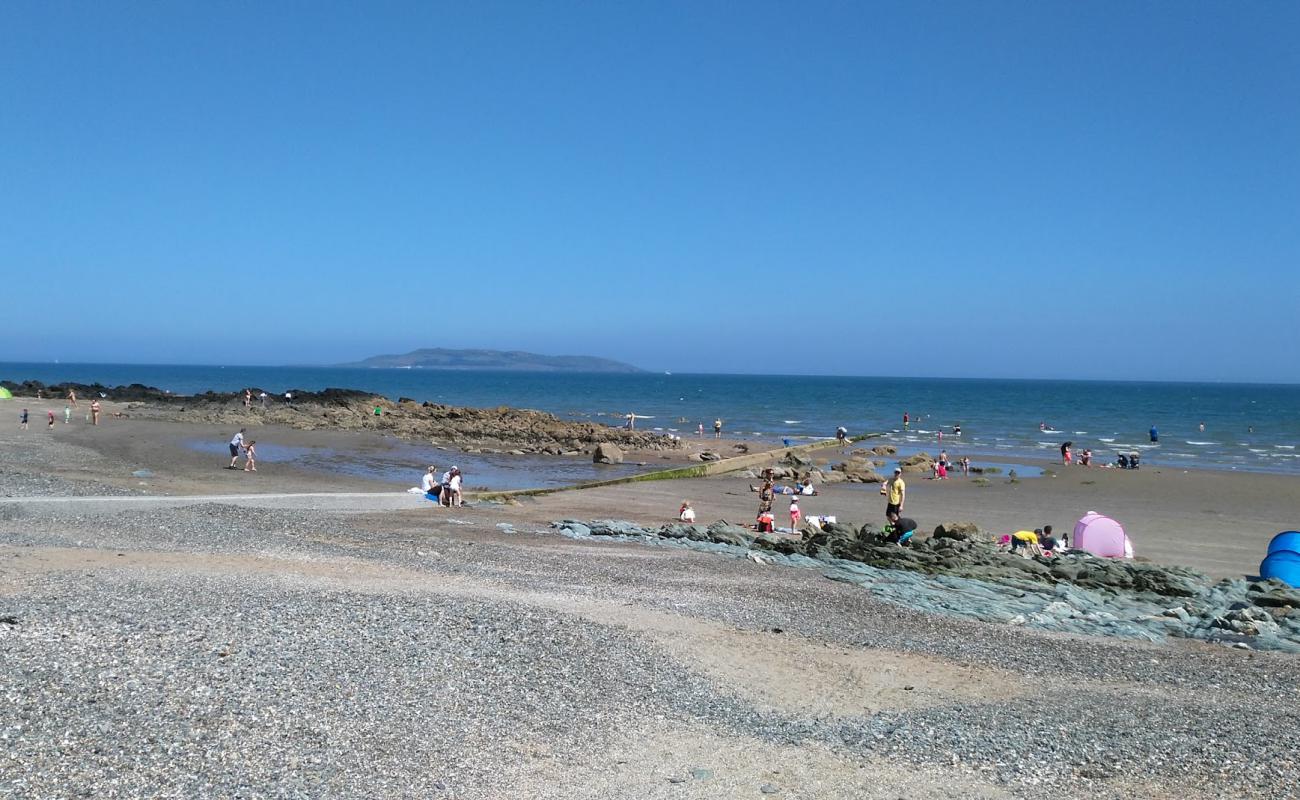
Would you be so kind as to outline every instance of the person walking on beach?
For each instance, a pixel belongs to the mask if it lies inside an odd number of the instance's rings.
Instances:
[[[77,403],[75,390],[70,388],[67,397],[67,398],[72,408],[77,408]]]
[[[29,430],[29,412],[27,408],[23,408],[20,415],[20,430]]]
[[[53,410],[48,410],[47,413],[48,417],[48,421],[47,430],[53,431],[55,422],[55,415]]]
[[[244,445],[244,436],[246,429],[241,428],[229,442],[229,450],[231,458],[228,468],[232,470],[237,468],[236,463],[240,455]]]
[[[249,440],[244,447],[245,459],[244,471],[258,471],[255,465],[256,455],[255,450],[256,440]]]
[[[718,439],[722,438],[722,420],[719,418],[715,418],[713,425],[714,434],[714,438]]]
[[[1070,448],[1073,442],[1067,441],[1062,444],[1060,448],[1063,465],[1068,466],[1072,463],[1072,454]]]
[[[906,485],[902,477],[902,468],[895,468],[891,479],[881,486],[881,494],[887,496],[887,503],[885,513],[887,520],[890,524],[896,523],[902,513],[905,503]]]
[[[970,460],[968,456],[963,456],[960,461],[962,472],[964,477],[969,477],[970,467]]]
[[[94,399],[91,404],[90,408],[92,420],[92,425],[98,425],[98,423],[101,411],[101,407],[98,399]]]
[[[698,425],[697,435],[702,438],[704,434],[704,427],[702,421]]]

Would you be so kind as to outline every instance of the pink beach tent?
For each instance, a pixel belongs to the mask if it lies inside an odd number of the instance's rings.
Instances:
[[[1076,523],[1071,545],[1076,549],[1084,550],[1097,556],[1112,558],[1133,558],[1133,548],[1121,525],[1112,519],[1094,511],[1090,511]]]

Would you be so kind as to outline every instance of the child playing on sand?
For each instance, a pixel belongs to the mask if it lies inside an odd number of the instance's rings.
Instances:
[[[53,430],[55,423],[55,413],[51,410],[47,410],[48,420],[48,430]]]
[[[463,506],[462,484],[462,478],[460,469],[453,467],[448,485],[448,490],[450,495],[449,506],[459,507]]]
[[[244,467],[244,471],[257,471],[255,464],[256,455],[255,450],[255,440],[248,440],[244,447],[244,452],[246,460]]]
[[[789,511],[791,522],[791,531],[797,531],[801,520],[801,512],[798,505],[798,501],[796,497],[792,497],[790,504]]]
[[[679,520],[682,522],[691,523],[695,522],[696,516],[689,500],[684,500],[679,510]]]
[[[21,412],[20,417],[20,429],[24,430],[28,430],[28,424],[29,414],[28,409],[24,408]]]
[[[69,424],[70,421],[71,407],[65,404],[64,413],[64,424]]]

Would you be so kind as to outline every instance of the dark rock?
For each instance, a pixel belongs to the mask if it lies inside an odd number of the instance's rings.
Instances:
[[[1300,592],[1292,591],[1274,590],[1269,592],[1252,593],[1248,595],[1251,602],[1258,606],[1273,608],[1300,608]]]
[[[979,534],[979,528],[974,522],[944,522],[934,528],[933,536],[938,539],[968,540]]]
[[[715,452],[711,451],[704,451],[699,454],[699,460],[707,462],[718,461],[722,460],[722,456]]]

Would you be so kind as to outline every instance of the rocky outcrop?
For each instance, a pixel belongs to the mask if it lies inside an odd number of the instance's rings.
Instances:
[[[295,389],[260,400],[260,388],[253,387],[253,407],[245,409],[241,392],[176,396],[158,389],[137,384],[115,387],[67,383],[47,385],[36,381],[1,383],[17,395],[63,397],[73,388],[81,398],[104,395],[110,400],[128,403],[130,416],[239,427],[251,424],[280,424],[299,429],[372,430],[404,438],[489,452],[518,450],[526,453],[579,454],[601,443],[612,443],[625,450],[671,450],[680,447],[679,441],[667,435],[608,427],[589,422],[569,422],[544,412],[507,407],[471,408],[404,400],[397,402],[367,392],[332,388],[314,393]]]
[[[1068,632],[1143,638],[1157,641],[1169,636],[1196,638],[1240,646],[1300,652],[1300,592],[1278,581],[1249,582],[1240,579],[1215,581],[1189,568],[1098,558],[1078,550],[1055,557],[1024,558],[979,540],[969,522],[938,525],[947,535],[927,539],[910,548],[886,543],[875,527],[832,523],[820,529],[808,525],[800,536],[762,534],[722,521],[707,526],[674,524],[653,528],[620,521],[581,522],[567,519],[551,526],[570,536],[616,536],[639,539],[657,539],[688,547],[742,555],[764,550],[758,560],[826,570],[827,577],[859,585],[870,592],[906,606],[989,621]]]

